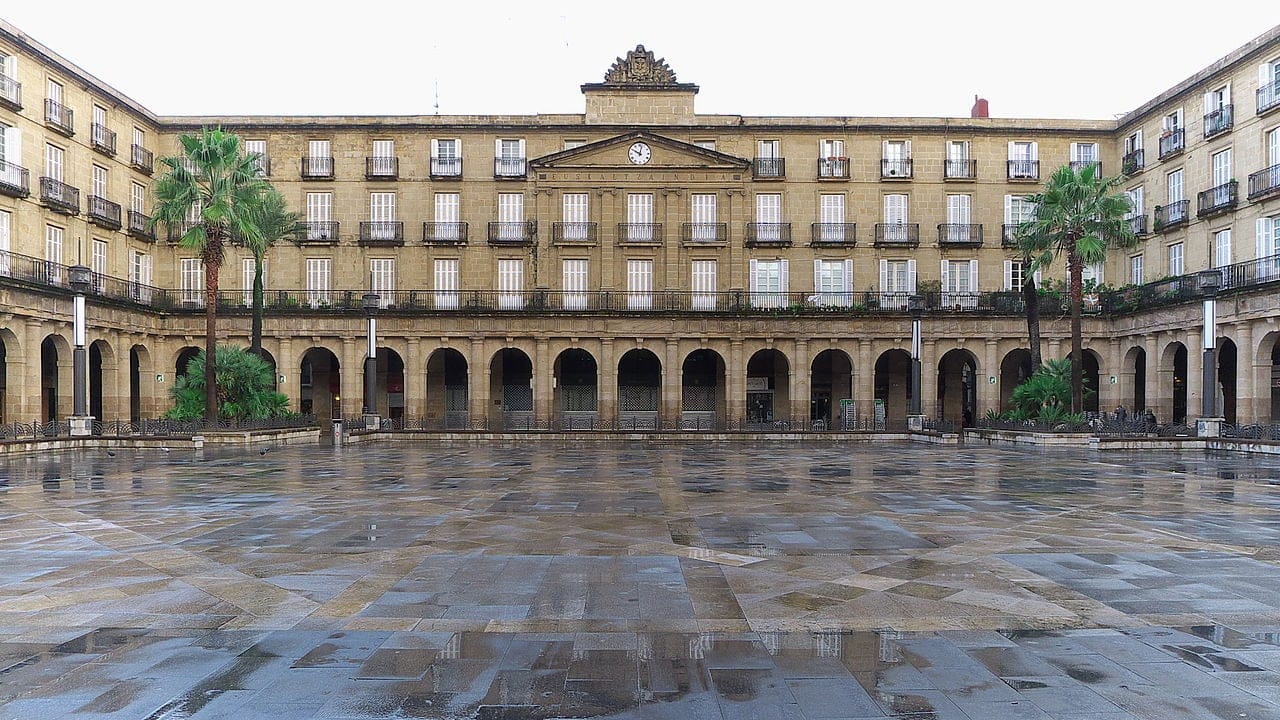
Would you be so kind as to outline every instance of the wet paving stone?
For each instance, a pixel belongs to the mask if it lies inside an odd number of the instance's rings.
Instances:
[[[1202,720],[1280,717],[1280,459],[1186,453],[1110,454],[911,445],[689,444],[382,444],[337,449],[281,448],[270,452],[72,453],[4,460],[0,476],[0,720],[35,718],[271,718],[620,718],[996,720]]]

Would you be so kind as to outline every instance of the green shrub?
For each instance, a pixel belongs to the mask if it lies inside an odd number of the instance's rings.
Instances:
[[[215,370],[218,389],[219,417],[225,419],[265,419],[291,416],[287,396],[273,390],[274,370],[265,360],[240,348],[222,346],[217,348]],[[176,405],[165,415],[173,419],[186,420],[203,418],[205,410],[205,354],[201,352],[190,361],[184,374],[178,378],[170,391]]]

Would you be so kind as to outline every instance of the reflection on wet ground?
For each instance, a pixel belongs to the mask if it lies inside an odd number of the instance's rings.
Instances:
[[[640,444],[370,447],[283,449],[267,453],[76,454],[9,460],[0,469],[0,720],[23,718],[526,718],[1057,719],[1280,718],[1280,459],[1199,455],[1051,453],[888,444],[867,446]]]

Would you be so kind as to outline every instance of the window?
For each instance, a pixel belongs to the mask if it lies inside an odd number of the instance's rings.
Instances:
[[[139,213],[145,213],[145,209],[146,187],[138,182],[131,183],[130,198],[130,210]]]
[[[130,297],[135,300],[143,302],[150,302],[151,298],[152,268],[152,260],[151,255],[131,249],[130,256],[129,274],[130,290]]]
[[[880,281],[879,285],[881,292],[880,303],[882,308],[907,309],[907,298],[916,291],[916,260],[880,260]]]
[[[777,242],[782,240],[781,195],[772,193],[768,194],[761,193],[756,195],[756,241],[771,242]]]
[[[1180,108],[1175,111],[1165,116],[1162,120],[1162,133],[1171,133],[1175,132],[1183,127],[1183,109]]]
[[[819,205],[819,215],[818,240],[830,242],[834,241],[838,242],[853,239],[845,237],[845,194],[821,194]]]
[[[141,148],[145,146],[145,132],[141,129],[134,126],[133,133],[133,144]]]
[[[251,305],[253,300],[253,287],[256,270],[256,263],[253,257],[242,258],[242,284],[244,305]],[[263,283],[265,291],[267,280],[267,261],[264,257],[263,264]]]
[[[1039,178],[1038,155],[1038,143],[1031,141],[1013,141],[1008,143],[1008,178],[1013,179],[1035,179]]]
[[[904,194],[888,194],[883,197],[883,219],[884,223],[883,234],[883,240],[891,242],[905,242],[909,239],[907,226],[908,214],[908,196]]]
[[[397,234],[396,221],[396,194],[391,192],[370,193],[370,224],[369,240],[395,240]]]
[[[59,182],[63,180],[64,158],[64,153],[63,149],[51,144],[47,144],[45,156],[45,176]]]
[[[395,281],[395,258],[371,258],[369,262],[370,282],[370,291],[379,295],[379,306],[385,308],[394,304]]]
[[[587,306],[588,259],[563,259],[562,264],[562,274],[563,308],[567,310],[584,310]]]
[[[946,260],[941,260],[941,274],[942,304],[947,307],[958,307],[970,309],[976,307],[977,295],[977,260],[958,261]]]
[[[970,160],[970,146],[969,141],[947,141],[946,146],[946,158],[944,173],[944,178],[972,178],[974,174],[974,169]]]
[[[440,177],[460,176],[462,167],[461,142],[457,139],[432,139],[431,175]]]
[[[381,177],[395,176],[397,172],[395,149],[393,140],[373,140],[372,145],[372,153],[368,170],[370,175]]]
[[[1129,280],[1131,284],[1138,285],[1143,284],[1143,254],[1138,254],[1130,257],[1130,276]]]
[[[1180,202],[1184,199],[1183,190],[1183,169],[1178,169],[1167,174],[1167,200],[1170,205]]]
[[[1280,174],[1277,173],[1276,166],[1280,166],[1280,128],[1274,128],[1266,133],[1267,159],[1270,175],[1269,186],[1274,187],[1280,184]]]
[[[1220,268],[1232,264],[1231,231],[1229,228],[1224,230],[1218,231],[1213,234],[1213,267]]]
[[[332,262],[330,258],[306,258],[305,264],[307,301],[310,306],[315,307],[323,305],[328,305],[331,301],[330,295],[331,283],[331,270]]]
[[[1025,267],[1021,260],[1007,259],[1004,262],[1004,290],[1018,292],[1022,291],[1025,280]],[[1042,275],[1041,271],[1036,271],[1033,275],[1034,280],[1038,286],[1041,280]]]
[[[1280,255],[1280,216],[1259,218],[1256,222],[1256,258],[1260,259],[1266,257]]]
[[[434,261],[434,268],[435,308],[440,309],[457,309],[459,305],[460,275],[459,260],[455,258],[439,258]]]
[[[717,278],[717,260],[693,260],[691,266],[692,304],[692,310],[714,310],[716,306]]]
[[[463,230],[460,221],[460,193],[435,193],[434,200],[435,239],[442,241],[463,241]]]
[[[333,235],[334,231],[331,227],[332,199],[332,193],[326,192],[322,193],[306,193],[307,240],[315,241],[333,241],[337,239]]]
[[[819,157],[828,160],[837,160],[846,158],[844,141],[839,139],[824,139],[820,140]]]
[[[814,260],[814,296],[809,301],[815,305],[849,307],[852,303],[852,260],[820,260]]]
[[[690,239],[697,241],[714,241],[719,239],[717,231],[717,195],[708,193],[696,193],[691,195],[692,221],[692,234]]]
[[[91,114],[92,119],[91,134],[91,140],[96,145],[103,145],[107,144],[107,110],[99,105],[93,104]]]
[[[1228,148],[1215,153],[1211,157],[1212,186],[1217,187],[1227,185],[1232,178],[1232,150]]]
[[[714,151],[716,150],[716,140],[696,140],[692,143],[698,147],[704,149]]]
[[[498,240],[521,241],[525,239],[523,223],[523,193],[498,193],[498,220],[500,224],[499,229]]]
[[[1142,131],[1138,130],[1125,137],[1124,146],[1124,151],[1126,155],[1130,154],[1143,149],[1142,136]]]
[[[562,198],[562,236],[564,240],[585,241],[589,239],[588,211],[588,193],[565,193]]]
[[[333,160],[331,154],[330,140],[310,140],[308,144],[308,161],[306,165],[308,170],[307,175],[320,177],[333,175]]]
[[[93,280],[96,292],[101,292],[105,284],[105,277],[108,271],[108,245],[107,241],[93,238],[91,246],[91,260],[90,267],[94,275]]]
[[[574,149],[586,145],[588,141],[579,139],[566,139],[563,143],[563,149],[566,150]]]
[[[1280,57],[1276,57],[1270,61],[1259,65],[1258,73],[1257,112],[1261,113],[1276,106],[1280,101]]]
[[[52,79],[47,79],[47,98],[51,101],[62,105],[63,97],[63,86],[58,82]]]
[[[912,174],[911,167],[910,141],[898,140],[887,140],[882,142],[882,176],[887,177],[908,177]]]
[[[495,174],[499,176],[523,176],[525,172],[525,139],[497,139],[495,143]]]
[[[1070,159],[1072,164],[1077,168],[1082,168],[1088,165],[1097,163],[1099,160],[1099,151],[1097,143],[1083,143],[1077,142],[1070,145]]]
[[[845,145],[843,140],[835,139],[821,139],[819,143],[818,155],[819,161],[819,177],[832,178],[844,178],[849,176],[848,158],[845,154]]]
[[[498,259],[498,286],[499,292],[498,303],[500,309],[519,309],[523,307],[523,259]]]
[[[267,152],[267,145],[265,140],[246,140],[244,143],[244,149],[247,156],[254,157],[256,167],[261,175],[266,176],[270,174],[269,167],[269,160]]]
[[[1091,291],[1099,285],[1103,283],[1103,267],[1102,263],[1085,264],[1082,268],[1082,285],[1085,291]]]
[[[1205,115],[1209,115],[1213,113],[1221,111],[1227,106],[1231,104],[1230,89],[1230,85],[1228,84],[1216,88],[1205,93],[1204,98],[1203,110]]]
[[[96,165],[92,165],[91,188],[91,195],[101,197],[105,197],[107,193],[107,182],[108,172],[106,168]]]
[[[652,308],[653,274],[653,261],[648,259],[628,259],[627,264],[627,286],[628,310],[648,310]]]
[[[1139,217],[1144,214],[1144,191],[1142,186],[1137,186],[1124,191],[1130,202],[1130,210],[1128,214],[1129,218]]]
[[[204,282],[205,276],[203,264],[200,258],[181,258],[180,263],[180,290],[182,303],[190,305],[203,305]]]
[[[11,170],[3,164],[7,162],[15,166],[22,166],[21,149],[21,135],[19,129],[0,122],[0,182],[14,185],[18,184],[18,175],[16,170]]]
[[[1184,272],[1184,243],[1176,243],[1168,246],[1168,275],[1175,276],[1181,276]]]
[[[62,279],[61,265],[63,256],[63,247],[64,229],[56,226],[46,225],[46,241],[45,258],[51,265],[47,268],[48,280],[52,283],[61,283]]]
[[[751,259],[749,263],[750,302],[752,306],[762,308],[779,308],[788,306],[787,295],[788,261],[783,259],[767,260]]]
[[[1005,195],[1005,225],[1019,225],[1033,219],[1035,206],[1027,196],[1017,195]]]
[[[654,199],[652,193],[627,193],[627,212],[626,221],[628,225],[625,236],[625,240],[635,242],[650,242],[654,240],[656,229],[653,222],[653,203]]]
[[[11,270],[9,253],[11,248],[10,239],[12,216],[10,211],[0,210],[0,275],[7,276],[10,274]]]
[[[973,236],[971,223],[971,196],[966,194],[948,194],[946,198],[947,218],[947,224],[944,230],[943,241],[953,243],[967,243],[980,239]]]
[[[17,79],[17,64],[18,60],[16,56],[0,51],[0,75],[10,79]]]

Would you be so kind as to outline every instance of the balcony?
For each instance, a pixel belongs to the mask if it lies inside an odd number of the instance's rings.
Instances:
[[[494,161],[494,177],[506,179],[522,179],[526,177],[527,169],[527,162],[525,157],[496,157]]]
[[[25,198],[30,194],[29,182],[29,171],[25,168],[12,163],[0,162],[0,195],[4,195],[19,198]]]
[[[150,176],[153,171],[153,153],[142,146],[134,143],[131,147],[131,167]]]
[[[1180,200],[1164,206],[1155,206],[1153,228],[1155,232],[1163,232],[1187,225],[1188,217],[1189,200]]]
[[[830,157],[818,159],[818,179],[848,179],[850,176],[850,165],[849,158],[845,157]]]
[[[1018,248],[1017,229],[1021,226],[1016,223],[1007,223],[1002,225],[1001,248],[1014,249]]]
[[[1131,217],[1127,220],[1129,224],[1130,231],[1136,236],[1143,236],[1148,233],[1147,224],[1147,215],[1136,215]]]
[[[465,245],[468,240],[468,224],[464,222],[423,222],[423,243],[430,245]]]
[[[461,158],[446,158],[432,157],[431,162],[430,173],[431,179],[458,179],[462,178],[463,163]]]
[[[94,122],[91,126],[91,143],[94,150],[108,156],[114,157],[116,153],[117,143],[117,137],[116,133],[105,126]]]
[[[965,224],[947,223],[938,225],[938,242],[940,247],[980,247],[983,242],[983,226],[979,224]]]
[[[911,179],[913,171],[912,161],[909,157],[904,159],[882,159],[882,168],[881,177],[887,179]]]
[[[166,240],[169,245],[177,245],[190,229],[198,223],[190,221],[183,221],[175,223],[167,223],[167,229]]]
[[[946,159],[944,162],[944,180],[972,180],[976,179],[976,160],[966,159]]]
[[[812,223],[811,228],[811,246],[827,246],[850,247],[856,245],[856,223]]]
[[[791,223],[767,223],[753,222],[746,224],[746,230],[745,243],[746,247],[783,247],[790,246],[792,242]]]
[[[121,206],[102,197],[90,194],[87,198],[87,217],[91,223],[110,230],[119,230],[122,226],[122,210]]]
[[[41,203],[52,210],[63,214],[78,215],[80,210],[79,195],[79,189],[48,177],[40,177],[40,193]]]
[[[1233,105],[1227,104],[1203,116],[1203,130],[1205,138],[1210,138],[1233,129]]]
[[[376,246],[380,247],[393,246],[402,246],[404,242],[403,221],[366,221],[359,224],[359,245],[364,246]]]
[[[681,238],[683,242],[692,244],[707,243],[723,243],[728,240],[727,223],[682,223]]]
[[[1251,201],[1263,199],[1280,193],[1280,163],[1248,176],[1248,197]]]
[[[151,218],[141,212],[130,210],[127,215],[128,222],[127,231],[130,236],[140,239],[144,241],[154,243],[156,239],[152,225]]]
[[[1185,147],[1185,131],[1180,128],[1172,131],[1167,131],[1159,138],[1159,158],[1162,160],[1182,152]]]
[[[1102,165],[1101,161],[1095,160],[1077,160],[1073,161],[1070,161],[1069,165],[1074,172],[1079,172],[1089,166],[1096,166],[1095,176],[1101,176],[1102,172]]]
[[[1131,176],[1143,170],[1144,166],[1144,153],[1142,149],[1136,149],[1124,155],[1122,159],[1122,171],[1124,175]]]
[[[780,178],[785,177],[785,159],[780,157],[755,157],[752,164],[753,177],[757,179]]]
[[[619,223],[617,227],[618,242],[624,244],[651,245],[661,245],[664,240],[664,226],[660,223]]]
[[[301,158],[301,177],[304,179],[334,179],[334,161],[333,157],[313,157],[310,156]]]
[[[1204,217],[1216,215],[1227,211],[1236,206],[1238,199],[1238,183],[1233,180],[1199,193],[1197,197],[1197,217]]]
[[[1256,92],[1256,114],[1261,115],[1280,107],[1280,82],[1274,82],[1261,85]]]
[[[488,242],[492,245],[515,245],[519,246],[532,244],[536,238],[537,221],[524,221],[520,222],[489,222],[487,230]]]
[[[22,110],[21,97],[21,83],[0,73],[0,105],[16,112]]]
[[[1040,169],[1038,160],[1021,159],[1007,160],[1007,179],[1013,181],[1038,181],[1040,177]]]
[[[398,157],[391,156],[375,157],[366,157],[365,177],[369,180],[394,180],[398,178]]]
[[[302,223],[303,229],[299,234],[298,241],[302,244],[336,245],[339,241],[339,221],[307,221]]]
[[[53,100],[45,99],[45,124],[60,133],[69,137],[74,136],[74,115],[73,110]]]
[[[258,154],[253,159],[258,174],[262,177],[270,177],[271,173],[271,165],[269,156]]]
[[[917,247],[919,243],[919,223],[876,223],[875,232],[874,247]]]
[[[597,222],[552,222],[552,242],[563,244],[595,244],[597,240]]]

